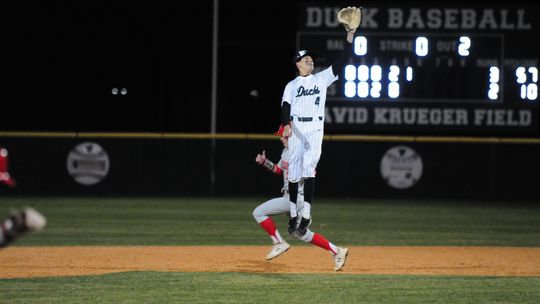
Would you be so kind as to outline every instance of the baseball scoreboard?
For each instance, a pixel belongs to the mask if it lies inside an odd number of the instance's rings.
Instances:
[[[337,82],[329,89],[326,112],[328,128],[335,130],[414,131],[430,133],[538,134],[539,75],[540,39],[538,28],[538,8],[524,6],[500,7],[469,6],[465,4],[443,7],[399,4],[391,6],[375,4],[362,7],[362,21],[353,43],[353,51]],[[341,7],[321,4],[306,4],[300,8],[303,16],[297,36],[297,48],[313,51],[316,55],[316,68],[322,69],[333,63],[341,54],[345,43],[345,32],[334,16]]]

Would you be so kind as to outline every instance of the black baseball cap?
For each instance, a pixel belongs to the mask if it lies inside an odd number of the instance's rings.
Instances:
[[[295,63],[301,60],[303,57],[310,56],[315,60],[316,54],[310,51],[306,50],[300,50],[295,53],[294,61]]]

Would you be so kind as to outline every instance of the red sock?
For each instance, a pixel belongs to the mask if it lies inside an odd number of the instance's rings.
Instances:
[[[273,220],[269,217],[268,218],[260,223],[260,226],[272,237],[276,238],[276,226]]]
[[[322,248],[330,251],[334,254],[336,254],[337,253],[333,251],[329,243],[329,241],[324,238],[325,237],[319,234],[316,233],[315,232],[312,240],[311,243],[318,246]]]

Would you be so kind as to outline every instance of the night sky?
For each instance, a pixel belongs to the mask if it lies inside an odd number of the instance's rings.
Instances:
[[[210,132],[212,43],[212,0],[194,2],[156,1],[143,3],[130,1],[32,1],[19,4],[10,17],[11,22],[5,45],[9,52],[7,89],[10,93],[4,101],[4,116],[0,123],[0,130],[202,132]],[[218,117],[217,128],[219,132],[272,132],[279,122],[279,107],[283,86],[295,76],[290,60],[295,50],[295,43],[297,6],[292,1],[270,1],[263,3],[241,4],[234,1],[221,1],[220,8],[219,48]],[[121,88],[127,88],[127,94],[121,95]],[[114,96],[113,88],[120,90]]]

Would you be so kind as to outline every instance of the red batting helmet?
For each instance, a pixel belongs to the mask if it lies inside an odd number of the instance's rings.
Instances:
[[[281,124],[278,130],[279,131],[277,131],[273,134],[278,135],[281,137],[283,136],[284,129],[284,125],[282,124]]]

